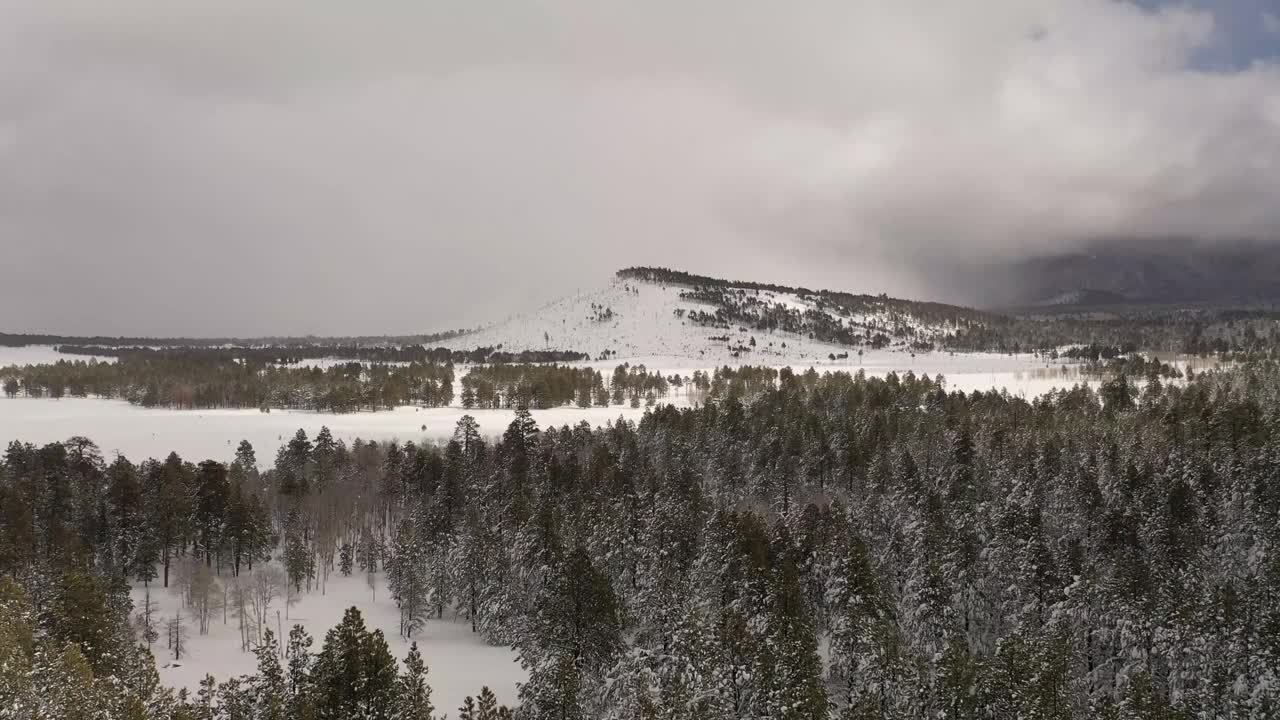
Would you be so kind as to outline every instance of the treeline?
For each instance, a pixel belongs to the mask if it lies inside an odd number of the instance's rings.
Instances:
[[[1046,358],[1054,360],[1061,358],[1085,361],[1084,372],[1102,375],[1125,375],[1137,378],[1146,378],[1157,377],[1165,379],[1179,379],[1184,374],[1174,365],[1138,352],[1136,345],[1110,346],[1091,344],[1072,346],[1060,351],[1056,349],[1045,354]]]
[[[279,408],[342,412],[391,408],[402,405],[445,406],[453,401],[453,366],[449,364],[411,362],[404,365],[344,363],[325,368],[281,366],[258,360],[226,358],[217,352],[180,350],[123,354],[116,362],[72,361],[0,368],[0,386],[10,398],[20,394],[30,397],[84,397],[119,398],[140,406],[183,409],[233,407]]]
[[[1030,352],[1052,353],[1055,348],[1084,342],[1086,348],[1154,352],[1169,352],[1202,357],[1228,354],[1243,357],[1269,357],[1280,347],[1280,312],[1264,308],[1135,306],[1124,308],[1111,308],[1104,312],[1083,311],[1034,313],[1008,317],[999,322],[983,326],[973,325],[946,339],[942,346],[953,351]]]
[[[1136,344],[1130,343],[1120,346],[1103,345],[1096,343],[1091,343],[1086,345],[1076,345],[1060,350],[1054,349],[1047,354],[1050,359],[1066,358],[1076,360],[1084,360],[1096,363],[1103,360],[1108,361],[1136,353],[1138,349]]]
[[[756,390],[691,409],[656,408],[637,423],[541,429],[525,411],[492,443],[465,416],[446,445],[310,443],[300,432],[253,481],[266,501],[291,584],[335,570],[384,575],[401,610],[400,632],[411,637],[436,618],[459,616],[487,641],[515,647],[529,675],[514,715],[523,718],[1016,718],[1274,718],[1280,704],[1280,365],[1260,363],[1197,376],[1183,388],[1150,381],[1141,392],[1125,377],[1028,401],[999,392],[947,393],[942,379],[780,373],[774,382],[761,370]],[[119,538],[138,513],[119,511],[102,461],[90,450],[14,445],[0,474],[5,552],[20,561],[3,569],[35,588],[61,565],[102,577],[120,576]],[[216,546],[224,525],[189,521],[172,545],[174,555]],[[216,550],[209,566],[234,573]],[[200,466],[185,475],[195,498]]]
[[[614,368],[610,381],[610,397],[615,404],[629,403],[633,407],[639,407],[642,399],[647,406],[652,406],[657,399],[665,398],[673,386],[677,388],[683,386],[684,381],[677,373],[666,379],[659,371],[649,371],[644,364],[633,365],[624,363]]]
[[[161,356],[179,355],[195,361],[214,362],[248,362],[286,365],[319,359],[357,360],[368,363],[430,363],[439,364],[462,363],[524,363],[569,362],[589,359],[585,353],[558,350],[504,351],[500,347],[480,347],[469,350],[463,350],[417,345],[308,344],[304,345],[233,346],[221,347],[161,347],[78,345],[59,345],[56,349],[61,353],[102,357]]]
[[[466,408],[509,408],[524,407],[538,409],[569,405],[581,407],[605,406],[609,405],[609,395],[600,372],[589,368],[576,368],[559,365],[498,364],[472,368],[461,382],[461,403]]]
[[[466,408],[529,408],[538,409],[569,405],[585,408],[628,403],[637,408],[643,400],[650,407],[659,399],[667,397],[671,386],[681,386],[684,382],[677,374],[667,379],[658,371],[649,372],[643,365],[634,366],[624,363],[615,368],[606,385],[604,376],[597,370],[556,365],[500,364],[472,368],[461,382],[461,403]]]
[[[394,336],[387,335],[381,336],[318,337],[314,336],[267,336],[255,338],[237,338],[233,337],[215,338],[111,336],[73,336],[50,334],[0,333],[0,346],[17,347],[32,345],[52,345],[120,347],[128,346],[145,347],[201,347],[240,346],[248,347],[265,346],[286,346],[307,347],[317,345],[344,345],[421,344],[444,341],[472,332],[466,328],[427,334]]]

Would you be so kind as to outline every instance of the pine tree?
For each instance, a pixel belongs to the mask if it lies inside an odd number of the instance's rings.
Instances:
[[[497,702],[496,696],[487,686],[483,686],[477,700],[475,720],[502,720],[510,717],[510,712],[506,706],[500,706]]]
[[[227,720],[253,720],[255,707],[254,698],[242,679],[233,677],[222,683],[218,687],[217,693],[220,718]]]
[[[214,555],[222,543],[231,492],[226,468],[223,464],[210,460],[199,464],[195,477],[195,498],[192,519],[196,535],[196,547],[203,556],[207,566],[212,565]]]
[[[397,683],[396,661],[390,653],[380,630],[370,632],[366,629],[359,610],[353,607],[347,610],[341,623],[327,633],[323,648],[317,657],[311,674],[315,697],[316,717],[322,720],[337,720],[341,718],[354,718],[362,720],[392,720],[396,705]]]
[[[431,690],[426,681],[428,670],[414,641],[404,661],[405,671],[398,678],[399,694],[397,710],[395,720],[432,720],[434,708],[431,702]]]
[[[605,669],[611,666],[622,646],[621,629],[616,597],[607,577],[597,571],[585,550],[578,546],[552,572],[550,580],[534,602],[534,614],[527,634],[521,638],[518,647],[522,663],[530,671],[530,681],[521,687],[521,705],[538,717],[584,717],[590,700],[584,693],[594,693]]]
[[[828,700],[822,677],[821,666],[809,612],[800,587],[800,578],[792,556],[794,549],[784,526],[780,524],[773,545],[773,575],[771,582],[767,628],[760,658],[760,668],[764,691],[759,703],[766,716],[798,720],[824,720],[828,713]]]
[[[119,646],[121,637],[116,618],[109,608],[108,596],[97,576],[82,572],[68,572],[62,576],[53,605],[48,613],[50,635],[56,641],[76,644],[93,672],[104,675],[115,668],[121,650]]]
[[[410,637],[426,623],[428,609],[429,587],[427,575],[426,547],[411,520],[402,522],[393,542],[391,555],[386,564],[388,587],[400,610],[401,617],[400,632],[403,637]]]
[[[350,542],[341,544],[339,555],[339,570],[344,577],[352,575],[353,565],[353,549]]]
[[[144,473],[144,494],[147,518],[145,532],[152,538],[162,566],[162,582],[164,587],[168,587],[172,559],[186,542],[190,528],[191,496],[189,489],[192,483],[193,469],[175,453],[171,453],[162,464],[150,463]]]
[[[304,581],[310,587],[311,580],[315,578],[315,557],[305,539],[304,520],[299,512],[293,510],[286,521],[284,564],[291,585],[296,593],[300,592]]]
[[[290,631],[288,645],[286,651],[287,673],[286,696],[290,718],[307,718],[312,717],[313,710],[310,697],[310,672],[314,657],[310,651],[313,638],[299,625],[294,625]]]
[[[142,489],[136,467],[122,456],[118,456],[108,469],[109,485],[107,493],[111,531],[114,538],[112,544],[113,561],[123,574],[128,574],[135,568],[138,548],[143,532],[143,504]]]
[[[288,716],[288,695],[285,676],[279,662],[279,647],[274,634],[269,628],[263,631],[263,639],[254,650],[257,661],[257,673],[252,679],[249,691],[261,720],[285,720]]]
[[[217,716],[216,702],[217,698],[217,683],[212,675],[206,674],[200,683],[194,710],[197,720],[215,720]]]

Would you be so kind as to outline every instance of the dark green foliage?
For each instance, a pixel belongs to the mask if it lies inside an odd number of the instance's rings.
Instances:
[[[398,682],[399,694],[395,716],[395,720],[432,720],[434,708],[431,702],[431,690],[427,682],[427,668],[415,643],[411,644],[410,651],[404,660],[405,670],[400,676]]]
[[[353,607],[347,610],[341,623],[327,633],[322,650],[316,658],[311,675],[316,717],[322,720],[356,719],[367,720],[392,720],[397,707],[398,685],[396,663],[380,630],[368,631],[359,610]]]

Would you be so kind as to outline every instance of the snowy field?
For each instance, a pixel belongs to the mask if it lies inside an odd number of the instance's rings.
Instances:
[[[100,361],[114,362],[116,358],[99,356],[59,353],[51,345],[30,345],[17,347],[0,346],[0,367],[16,365],[21,366],[28,365],[53,364],[61,360],[73,361],[80,360],[87,361],[93,359]]]
[[[389,411],[334,414],[278,409],[266,414],[256,409],[179,410],[142,408],[123,401],[88,398],[0,398],[0,443],[16,439],[41,445],[81,434],[94,440],[108,457],[118,452],[136,461],[177,451],[183,458],[195,461],[206,459],[231,460],[240,440],[250,440],[263,463],[270,463],[277,448],[301,428],[312,438],[325,425],[338,439],[392,440],[422,442],[448,439],[462,414],[474,415],[487,437],[501,434],[514,416],[511,410],[467,410],[458,405],[442,408],[400,407]],[[882,377],[892,372],[943,375],[948,389],[963,391],[1003,389],[1016,396],[1031,398],[1079,384],[1095,386],[1100,380],[1082,375],[1079,366],[1029,355],[922,353],[913,356],[908,352],[886,349],[839,361],[760,362],[766,358],[741,359],[720,364],[764,364],[803,372],[811,367],[819,372],[842,371]],[[533,412],[540,427],[573,425],[585,420],[596,427],[623,417],[638,421],[645,409],[614,405],[607,408],[563,407]],[[596,369],[607,376],[622,362],[688,378],[695,370],[710,372],[716,365],[677,355],[648,355],[571,364]],[[48,362],[62,357],[47,346],[0,349],[0,365],[15,362]],[[687,407],[690,398],[682,391],[675,391],[661,403]],[[1215,363],[1195,362],[1197,371]],[[458,379],[467,372],[466,366],[457,366]],[[1188,361],[1175,359],[1174,364],[1185,369]]]
[[[173,577],[168,590],[155,581],[150,586],[151,599],[156,608],[156,626],[161,629],[159,639],[151,646],[162,683],[194,693],[206,673],[220,681],[257,670],[253,654],[242,651],[238,623],[233,610],[228,610],[225,622],[221,610],[213,614],[206,636],[198,634],[198,625],[189,608],[184,608]],[[455,620],[448,610],[442,620],[432,618],[413,638],[429,668],[428,679],[438,713],[455,717],[466,695],[477,695],[483,685],[488,685],[503,704],[515,705],[517,684],[527,678],[512,649],[485,644],[464,620]],[[369,629],[382,629],[392,654],[402,661],[408,651],[410,642],[399,636],[399,612],[379,573],[376,600],[360,572],[346,578],[335,572],[330,575],[323,595],[318,588],[302,594],[296,604],[287,608],[283,597],[276,601],[269,612],[271,629],[277,633],[276,609],[280,612],[279,626],[287,643],[289,628],[300,623],[313,638],[312,652],[319,652],[326,632],[341,621],[344,610],[354,605],[359,608]],[[164,621],[175,616],[180,608],[189,633],[181,660],[175,660],[165,641]],[[144,589],[137,583],[131,592],[135,613],[143,606]],[[230,583],[229,572],[218,581]],[[248,581],[248,571],[241,576]]]
[[[124,401],[87,398],[0,398],[0,443],[16,439],[37,444],[60,441],[76,435],[90,437],[108,458],[118,452],[137,462],[148,457],[163,457],[174,450],[186,460],[232,460],[240,440],[248,440],[255,448],[260,463],[271,464],[278,447],[288,441],[299,428],[313,438],[326,425],[337,439],[420,441],[449,439],[460,416],[471,413],[486,436],[500,435],[515,416],[512,410],[466,410],[460,407],[433,408],[401,407],[388,411],[338,414],[283,410],[264,413],[256,409],[175,410],[142,408]],[[644,410],[614,405],[606,408],[565,407],[532,412],[540,427],[572,425],[585,420],[596,426],[625,417],[638,420]]]
[[[190,410],[148,409],[124,401],[92,398],[0,398],[0,443],[16,439],[41,445],[81,434],[94,440],[107,458],[119,452],[137,462],[148,457],[163,457],[174,450],[186,460],[231,460],[241,439],[251,442],[263,463],[271,463],[276,449],[301,428],[312,438],[326,425],[336,438],[384,441],[435,441],[449,439],[459,418],[466,413],[476,417],[485,436],[499,436],[515,416],[511,410],[401,407],[388,411],[335,414],[276,409],[266,414],[254,408]],[[958,390],[1005,388],[1012,394],[1033,397],[1055,388],[1068,388],[1077,383],[1097,382],[1081,378],[1076,368],[1045,367],[1044,362],[1030,356],[966,355],[926,354],[915,358],[887,352],[865,358],[863,365],[831,364],[814,365],[818,371],[864,371],[870,376],[882,376],[894,371],[945,375],[948,388]],[[596,427],[623,418],[639,420],[645,408],[615,406],[586,408],[563,407],[532,412],[540,427],[572,425],[585,421]],[[649,357],[631,361],[668,374],[690,375],[695,370],[711,371],[711,367],[692,367],[685,359]],[[675,391],[661,402],[687,407],[690,398],[682,391]],[[620,360],[585,363],[608,375]],[[792,364],[793,369],[801,373],[810,365]]]

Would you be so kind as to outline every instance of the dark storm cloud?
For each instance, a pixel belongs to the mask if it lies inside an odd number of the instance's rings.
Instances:
[[[920,261],[956,262],[1031,253],[1103,236],[1280,237],[1280,68],[1259,48],[1249,62],[1206,69],[1202,54],[1231,44],[1232,34],[1214,14],[1172,6],[1144,7],[1105,0],[994,0],[978,3],[889,2],[733,3],[343,3],[330,0],[69,2],[0,0],[0,329],[108,333],[212,334],[409,332],[476,323],[528,302],[597,285],[618,265],[659,263],[719,274],[852,289],[938,296],[911,271]]]

